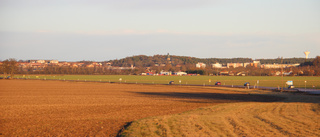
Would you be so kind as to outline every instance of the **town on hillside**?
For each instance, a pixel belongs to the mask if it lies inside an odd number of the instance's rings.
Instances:
[[[146,56],[142,55],[124,58],[124,59],[101,62],[88,61],[70,62],[54,60],[36,60],[18,61],[11,59],[16,62],[14,70],[16,74],[79,74],[96,75],[94,74],[105,75],[113,74],[122,75],[194,75],[212,75],[235,76],[277,76],[281,75],[296,76],[319,76],[320,74],[319,66],[320,58],[318,55],[315,59],[301,58],[284,59],[280,58],[274,59],[266,59],[254,60],[246,58],[226,59],[201,59],[189,57],[167,55]],[[5,74],[9,60],[5,60],[0,62],[1,69],[0,70],[1,74]]]

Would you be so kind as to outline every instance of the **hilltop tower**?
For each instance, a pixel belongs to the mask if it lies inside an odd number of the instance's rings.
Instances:
[[[167,64],[171,64],[171,59],[169,53],[167,55]]]
[[[305,51],[304,53],[306,57],[306,59],[308,59],[308,55],[311,53],[309,51]]]

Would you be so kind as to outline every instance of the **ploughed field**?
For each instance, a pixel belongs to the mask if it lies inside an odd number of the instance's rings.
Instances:
[[[154,117],[139,120],[132,123],[120,134],[123,136],[132,136],[136,137],[141,136],[188,136],[192,137],[197,136],[250,136],[254,137],[259,136],[273,136],[277,137],[290,136],[320,137],[320,127],[319,104],[301,103],[230,103],[228,104],[221,104],[209,107],[201,108],[183,113],[178,114]]]
[[[233,91],[209,88],[151,85],[121,84],[117,84],[86,82],[74,82],[27,80],[0,80],[0,135],[7,136],[116,136],[123,127],[128,127],[122,130],[121,135],[144,136],[144,135],[159,136],[176,136],[182,135],[191,136],[198,135],[202,136],[221,135],[233,135],[237,136],[248,135],[257,135],[260,133],[265,136],[276,135],[303,135],[303,133],[309,133],[305,135],[318,136],[320,131],[319,120],[319,96],[303,96],[303,98],[290,95],[286,96],[280,95],[275,96],[258,94],[256,92],[238,91]],[[141,128],[138,123],[143,123],[152,125],[159,124],[163,126],[148,126],[147,130],[143,124]],[[248,134],[252,126],[258,129],[261,127],[266,129],[255,130],[254,134]],[[133,131],[142,131],[139,133],[134,133]],[[299,126],[299,128],[294,128],[294,126]],[[147,121],[141,122],[141,119]]]

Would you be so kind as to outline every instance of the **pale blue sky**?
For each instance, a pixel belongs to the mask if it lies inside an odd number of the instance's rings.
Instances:
[[[84,60],[103,61],[122,58],[135,55],[145,55],[166,54],[204,58],[223,58],[246,57],[257,59],[262,58],[275,58],[282,56],[286,58],[295,57],[304,57],[303,52],[307,50],[311,51],[309,57],[320,56],[320,0],[314,0],[116,0],[36,0],[0,0],[0,61],[9,58],[24,59],[55,59],[66,61],[79,61]]]

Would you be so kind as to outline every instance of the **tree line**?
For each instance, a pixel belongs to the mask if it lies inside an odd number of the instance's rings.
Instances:
[[[135,66],[142,67],[148,67],[153,66],[156,64],[163,64],[167,63],[167,55],[156,55],[152,56],[140,55],[136,55],[138,56],[127,57],[122,59],[116,60],[112,60],[108,61],[110,62],[115,66],[128,66],[132,64]],[[182,56],[176,56],[172,55],[170,56],[171,64],[174,65],[180,65],[195,64],[199,62],[202,62],[209,65],[210,64],[218,63],[222,64],[231,63],[244,63],[251,62],[254,60],[250,58],[203,58],[205,59],[192,57]],[[304,58],[278,58],[274,59],[257,59],[255,60],[259,60],[261,64],[274,64],[272,63],[281,64],[299,64],[307,62],[311,62],[315,59],[313,58],[306,59]]]

